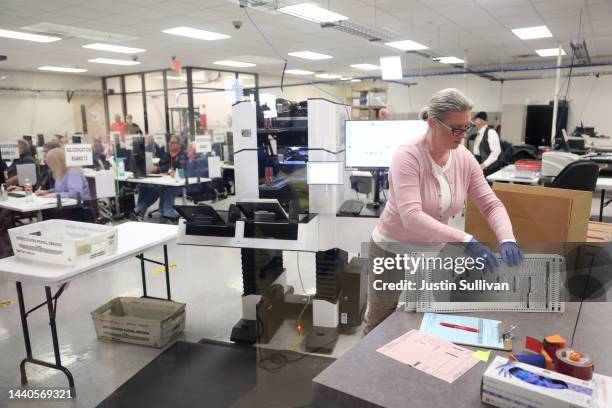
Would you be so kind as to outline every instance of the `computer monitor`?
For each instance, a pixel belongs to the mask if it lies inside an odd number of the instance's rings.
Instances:
[[[45,143],[44,135],[42,134],[37,134],[37,146],[39,147],[43,147]]]
[[[391,120],[369,121],[351,121],[346,121],[346,155],[345,166],[349,168],[370,169],[384,169],[389,167],[394,153],[399,146],[414,138],[424,135],[427,130],[427,122],[419,120]]]
[[[81,144],[82,142],[82,136],[80,135],[72,135],[71,138],[72,143],[75,144]]]

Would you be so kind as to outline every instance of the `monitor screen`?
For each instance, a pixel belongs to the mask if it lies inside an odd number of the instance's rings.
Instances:
[[[388,168],[394,153],[398,147],[411,139],[424,135],[427,130],[427,122],[419,120],[383,120],[379,121],[346,121],[346,167],[367,169]]]
[[[342,162],[307,162],[307,184],[312,185],[338,185],[343,184],[343,177],[344,167],[342,166]]]

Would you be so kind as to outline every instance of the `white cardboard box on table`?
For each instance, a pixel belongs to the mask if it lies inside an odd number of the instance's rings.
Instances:
[[[65,220],[48,220],[10,229],[9,234],[13,251],[16,257],[31,260],[69,266],[73,266],[92,259],[113,254],[117,251],[118,239],[116,227]]]
[[[590,381],[586,381],[534,366],[512,361],[498,355],[491,363],[483,375],[481,390],[481,400],[494,406],[504,408],[527,407],[550,408],[597,408],[612,407],[612,377],[595,374]]]

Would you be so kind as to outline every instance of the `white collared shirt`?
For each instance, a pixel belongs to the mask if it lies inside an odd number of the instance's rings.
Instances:
[[[485,168],[489,166],[496,161],[501,153],[501,148],[499,136],[496,131],[490,127],[487,138],[490,150],[491,151],[488,157],[483,163]],[[478,130],[478,133],[473,146],[473,153],[476,155],[480,155],[480,150],[479,150],[482,139],[487,128],[486,124]]]

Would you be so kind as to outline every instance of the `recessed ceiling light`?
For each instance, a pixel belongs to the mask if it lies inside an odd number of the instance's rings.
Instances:
[[[184,26],[180,26],[170,29],[162,30],[162,32],[169,34],[210,41],[230,38],[230,36],[228,35],[212,32],[193,28]]]
[[[124,66],[133,65],[137,65],[141,63],[139,61],[129,60],[124,60],[105,58],[96,58],[94,59],[89,59],[88,61],[93,63],[97,63],[115,65],[126,65]]]
[[[315,77],[325,79],[339,79],[343,77],[341,75],[325,73],[319,73],[321,74],[316,74]]]
[[[448,56],[450,57],[446,57],[434,58],[434,61],[437,61],[444,64],[460,64],[464,63],[464,60],[461,59],[453,56]]]
[[[91,49],[103,51],[115,52],[119,53],[132,54],[144,52],[146,51],[145,49],[135,48],[108,44],[98,43],[91,43],[93,44],[82,45],[83,48]]]
[[[372,64],[366,63],[363,63],[359,64],[354,64],[350,65],[350,67],[362,70],[370,71],[375,70],[380,70],[381,68],[380,66]]]
[[[73,73],[78,73],[87,72],[87,69],[77,68],[66,67],[48,66],[42,66],[37,68],[39,69],[37,70],[48,71],[58,72]]]
[[[511,30],[517,37],[523,40],[535,39],[542,38],[548,38],[553,36],[547,27],[548,26],[542,25],[544,26],[538,26],[522,28],[514,29]]]
[[[297,69],[288,69],[285,71],[287,74],[296,75],[311,75],[315,72],[305,70]]]
[[[401,57],[397,56],[391,57],[381,57],[380,61],[382,73],[382,80],[393,80],[402,79],[403,75],[402,70]]]
[[[363,81],[360,79],[355,78],[357,79],[351,79],[350,82],[355,83]]]
[[[340,21],[349,19],[348,17],[331,11],[309,3],[303,3],[279,8],[277,11],[317,23],[324,23]]]
[[[402,40],[400,41],[389,42],[385,44],[387,45],[404,51],[410,51],[423,50],[428,48],[428,47],[419,43],[409,40]]]
[[[332,56],[310,51],[301,51],[297,52],[290,52],[288,55],[295,57],[312,60],[319,60],[330,59],[333,57]]]
[[[213,64],[232,67],[236,67],[243,68],[252,67],[257,66],[255,65],[257,64],[238,61],[228,60],[222,60],[218,61],[214,61]]]
[[[559,48],[552,48],[548,49],[539,49],[534,51],[540,56],[543,57],[554,57],[558,56],[559,52]],[[561,55],[565,57],[566,53],[562,47],[561,49]]]
[[[0,37],[15,39],[30,41],[44,43],[48,43],[58,41],[62,39],[59,37],[50,36],[34,34],[22,32],[0,29]]]

